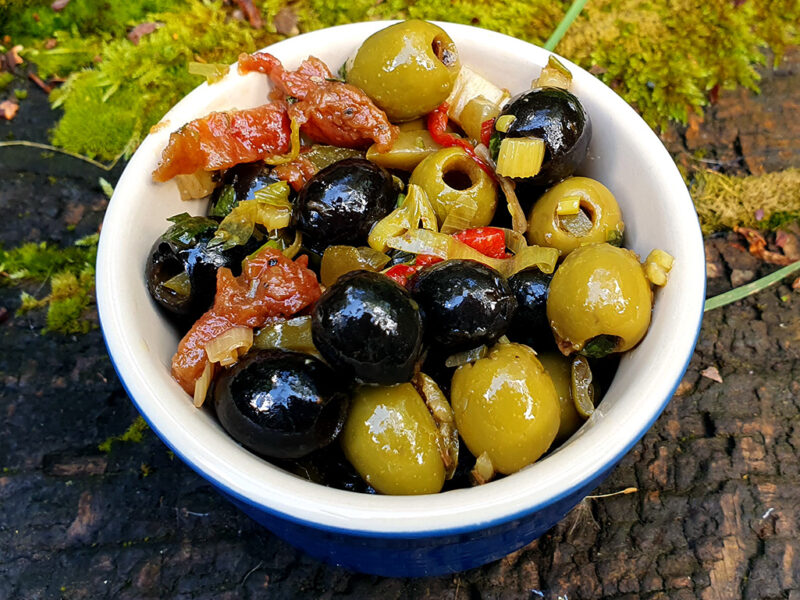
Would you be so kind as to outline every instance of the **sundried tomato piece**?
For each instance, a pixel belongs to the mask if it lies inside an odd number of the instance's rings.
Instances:
[[[260,52],[251,55],[243,54],[239,57],[239,69],[242,73],[257,71],[266,74],[280,91],[299,100],[289,107],[289,115],[301,125],[301,131],[314,141],[349,148],[365,148],[375,141],[380,152],[388,150],[396,138],[399,130],[389,122],[388,118],[361,89],[334,79],[326,65],[318,59],[312,56],[302,62],[296,71],[287,71],[277,58],[267,53]]]
[[[245,262],[242,274],[235,278],[228,268],[220,268],[217,273],[217,291],[213,307],[199,319],[181,341],[172,361],[172,375],[187,393],[193,394],[195,383],[202,373],[207,359],[205,349],[207,343],[233,327],[261,327],[272,321],[286,319],[314,303],[321,296],[321,290],[315,274],[307,268],[308,258],[305,254],[293,262],[276,249],[266,248],[255,257]]]
[[[305,184],[318,170],[308,159],[300,155],[298,158],[288,163],[278,165],[272,169],[271,174],[279,179],[287,182],[294,190],[299,192]]]
[[[153,175],[155,181],[164,182],[179,174],[190,174],[200,170],[208,171],[228,168],[241,163],[257,161],[269,156],[287,153],[290,147],[290,121],[284,102],[266,104],[255,108],[223,112],[214,112],[202,118],[191,121],[172,134]]]
[[[259,72],[267,75],[270,79],[284,94],[302,100],[313,89],[323,84],[333,76],[325,63],[316,57],[310,56],[294,71],[287,71],[279,60],[271,54],[263,52],[258,52],[251,54],[241,53],[238,59],[238,67],[241,74],[252,72]]]
[[[313,90],[302,100],[288,107],[290,116],[299,122],[303,133],[313,140],[337,146],[352,148],[365,148],[375,141],[378,151],[385,151],[390,148],[398,135],[399,129],[391,124],[383,111],[376,107],[370,98],[361,90],[354,86],[340,82],[327,82]]]

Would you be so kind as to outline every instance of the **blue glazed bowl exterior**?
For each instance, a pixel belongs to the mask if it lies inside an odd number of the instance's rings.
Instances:
[[[615,465],[611,466],[578,489],[557,501],[528,514],[506,522],[466,532],[420,538],[359,536],[346,533],[325,531],[287,520],[271,514],[218,490],[244,513],[285,541],[326,563],[362,573],[392,577],[436,576],[467,570],[501,558],[535,540],[560,521],[578,503],[607,477]]]

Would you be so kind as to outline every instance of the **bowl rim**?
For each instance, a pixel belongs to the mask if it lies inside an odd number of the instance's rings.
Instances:
[[[673,167],[667,175],[681,203],[679,207],[683,212],[691,210],[695,224],[694,231],[686,231],[685,241],[699,247],[698,258],[703,264],[689,267],[703,275],[695,274],[697,295],[692,297],[689,310],[682,320],[684,333],[679,341],[685,354],[683,366],[674,369],[673,379],[658,386],[657,399],[648,399],[647,410],[637,411],[638,419],[629,418],[620,424],[628,426],[615,442],[591,453],[591,465],[567,474],[557,481],[561,486],[546,492],[531,488],[535,464],[516,474],[486,486],[417,497],[356,494],[303,481],[297,485],[316,500],[292,498],[291,492],[267,486],[258,493],[236,480],[224,463],[220,464],[198,443],[176,443],[167,430],[171,425],[149,411],[151,398],[137,394],[149,389],[131,361],[132,354],[123,342],[123,320],[115,309],[114,298],[111,229],[105,226],[105,220],[114,220],[116,205],[112,196],[106,213],[97,256],[97,304],[104,340],[113,365],[128,396],[151,428],[182,461],[224,493],[262,512],[290,522],[333,533],[353,536],[414,539],[471,532],[504,524],[530,515],[576,492],[599,474],[612,468],[645,434],[669,402],[689,364],[700,332],[706,283],[702,236],[691,199],[674,162],[653,131],[618,95],[583,69],[557,54],[504,34],[471,26],[437,21],[448,33],[465,36],[481,36],[487,44],[511,46],[522,51],[553,54],[608,102],[633,116],[637,135],[648,136],[655,152],[662,153],[660,161]],[[341,39],[361,38],[398,21],[371,21],[328,28],[289,38],[264,49],[268,50],[301,44],[313,49],[314,38],[334,35]],[[208,84],[201,84],[171,109],[163,118],[164,122],[205,93]],[[117,183],[117,190],[124,189],[125,179],[135,177],[136,154]],[[271,465],[277,483],[287,483],[292,476]]]

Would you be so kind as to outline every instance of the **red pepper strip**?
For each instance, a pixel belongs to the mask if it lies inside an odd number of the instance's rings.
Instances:
[[[504,232],[500,229],[492,227],[480,227],[465,230],[452,234],[453,237],[470,247],[487,256],[492,258],[503,259],[509,256],[506,252],[505,237]]]
[[[405,286],[409,277],[416,273],[417,268],[411,265],[404,264],[400,264],[392,267],[384,274],[402,286]]]
[[[420,254],[416,256],[415,265],[416,267],[421,268],[435,264],[444,260],[444,259],[440,257],[435,255],[424,254]]]
[[[490,144],[491,136],[493,132],[494,128],[495,119],[493,117],[492,119],[488,119],[481,124],[480,140],[482,144],[488,148]]]
[[[478,165],[483,170],[494,180],[498,181],[492,168],[481,159],[475,152],[474,148],[467,141],[446,132],[446,128],[448,123],[448,117],[447,113],[449,106],[446,101],[428,115],[427,124],[429,133],[435,142],[444,147],[450,147],[457,146],[462,148]]]

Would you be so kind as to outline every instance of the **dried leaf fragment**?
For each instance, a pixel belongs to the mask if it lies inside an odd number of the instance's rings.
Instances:
[[[710,366],[700,372],[700,375],[707,378],[719,383],[724,382],[716,366]]]
[[[10,100],[6,100],[0,103],[0,115],[4,118],[9,121],[14,118],[17,113],[19,108],[18,104]]]

